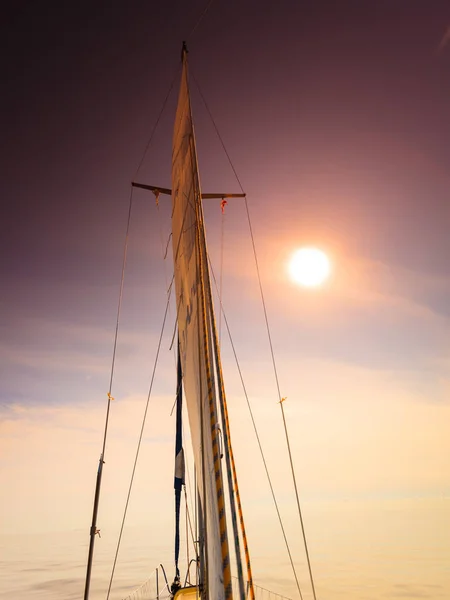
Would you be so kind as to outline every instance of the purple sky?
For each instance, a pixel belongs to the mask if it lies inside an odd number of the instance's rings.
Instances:
[[[248,196],[279,373],[302,495],[313,508],[333,500],[448,496],[450,393],[450,46],[442,43],[450,24],[450,4],[443,0],[310,1],[216,0],[190,38],[206,0],[158,2],[12,3],[3,17],[1,118],[2,160],[0,399],[0,512],[8,514],[6,533],[82,529],[87,533],[106,402],[130,185],[170,84],[176,82],[155,137],[136,180],[170,187],[171,141],[182,39],[188,38],[190,70],[199,83]],[[133,211],[111,422],[111,440],[100,510],[107,545],[108,528],[119,521],[161,323],[172,264],[160,258],[169,236],[171,201],[162,199],[159,213],[151,194],[135,191]],[[224,304],[277,489],[293,524],[296,507],[281,449],[285,448],[243,201],[230,201],[225,217]],[[151,528],[154,513],[159,519],[149,543],[165,545],[173,513],[171,501],[155,508],[150,482],[166,482],[170,500],[173,471],[173,422],[169,416],[175,388],[173,358],[169,349],[175,318],[173,309],[164,336],[161,363],[155,383],[155,401],[142,448],[150,465],[136,485],[141,492],[131,510],[133,524]],[[222,322],[224,369],[244,507],[252,503],[248,516],[250,545],[281,544],[271,502],[238,377]],[[194,84],[192,94],[203,192],[240,191]],[[333,279],[319,291],[296,287],[286,276],[286,263],[292,251],[306,243],[325,248],[333,262]],[[221,217],[219,202],[205,204],[209,250],[217,276],[220,262]],[[343,518],[338,510],[335,524],[316,519],[309,529],[315,559]],[[334,589],[325,563],[316,565],[320,591]],[[424,555],[429,564],[449,554],[448,535],[434,554]],[[80,566],[75,598],[82,585],[86,549],[78,545]],[[433,540],[445,527],[431,516],[426,528]],[[421,536],[404,543],[422,557]],[[370,527],[358,530],[364,545],[371,541]],[[405,558],[408,577],[423,573]],[[423,567],[424,579],[436,584],[436,573]],[[450,593],[442,570],[442,599]],[[396,544],[394,529],[386,534],[386,544]],[[362,597],[365,581],[354,590],[354,598]],[[347,538],[356,556],[356,537]],[[353,597],[341,586],[342,597]]]
[[[189,42],[191,69],[202,88],[248,194],[263,252],[264,241],[296,222],[298,242],[324,238],[331,247],[358,258],[381,262],[387,269],[407,269],[411,282],[398,282],[404,296],[443,315],[448,316],[449,194],[450,130],[450,47],[437,51],[450,19],[448,3],[392,0],[373,3],[346,2],[215,2]],[[135,3],[124,5],[101,3],[54,7],[22,3],[10,8],[3,36],[2,136],[3,140],[2,337],[5,347],[16,350],[52,345],[44,330],[34,330],[30,319],[109,328],[113,324],[129,186],[155,118],[178,65],[180,41],[187,37],[202,10],[203,2]],[[204,190],[237,188],[194,88],[200,163]],[[332,357],[341,353],[370,365],[389,360],[389,349],[377,343],[377,315],[365,315],[346,334],[356,342],[341,350],[319,337],[319,343]],[[177,94],[173,92],[152,149],[137,179],[169,186],[171,111]],[[48,376],[6,358],[2,402],[31,401],[30,389]],[[398,353],[413,335],[408,327],[392,340]],[[443,279],[433,290],[421,285],[421,276]],[[140,266],[152,281],[151,269],[141,257]]]

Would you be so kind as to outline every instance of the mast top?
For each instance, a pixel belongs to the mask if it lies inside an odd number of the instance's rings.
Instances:
[[[182,48],[181,59],[183,63],[187,58],[188,51],[187,48],[186,41],[183,41],[182,44]]]

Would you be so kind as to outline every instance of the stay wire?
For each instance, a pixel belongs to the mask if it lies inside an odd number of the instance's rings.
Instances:
[[[220,279],[219,294],[220,302],[222,302],[222,294],[223,272],[223,268],[224,246],[224,234],[225,216],[224,207],[222,207],[221,224],[221,245],[220,268]],[[221,341],[221,311],[219,314],[219,346]]]
[[[184,484],[185,502],[187,519],[189,526],[189,528],[193,545],[195,553],[197,557],[196,543],[191,520],[188,503],[188,499],[186,490],[186,486]],[[188,548],[188,544],[187,542],[187,546]]]
[[[295,473],[291,451],[287,427],[284,411],[283,404],[284,400],[281,400],[280,404],[287,445],[292,475],[294,483],[295,493],[302,533],[310,578],[313,595],[314,600],[317,600],[311,564],[310,560],[308,547],[302,514],[298,492],[296,481]]]
[[[190,462],[190,460],[188,465],[188,463],[187,452],[184,453],[185,465],[185,470],[187,474],[188,484],[189,493],[189,497],[191,505],[191,510],[194,511],[194,502],[192,494],[193,487],[191,483],[190,471],[189,466]],[[186,437],[185,432],[184,421],[182,424],[183,441],[187,439],[187,435]],[[185,487],[186,489],[186,484]]]
[[[280,386],[275,358],[266,305],[261,279],[255,241],[247,198],[247,194],[244,197],[248,223],[252,245],[259,288],[263,310],[272,361],[273,370],[278,394],[278,399],[281,405],[283,401],[281,394]],[[283,406],[281,406],[288,450],[298,510],[305,548],[306,555],[314,600],[316,600],[316,593],[309,555],[308,546],[306,540],[306,535],[300,505],[294,468],[284,414]],[[214,119],[205,98],[195,77],[192,75],[193,79],[208,113],[217,135],[242,193],[245,194],[242,184]],[[300,597],[302,596],[299,587]]]
[[[282,399],[272,340],[269,323],[265,299],[263,290],[252,225],[247,198],[241,182],[233,163],[222,138],[205,98],[198,83],[193,74],[191,74],[207,111],[211,119],[214,128],[242,193],[245,194],[244,198],[247,217],[251,239],[258,281],[269,344],[274,374],[280,404],[282,403]],[[293,480],[300,520],[304,542],[314,600],[316,600],[315,588],[310,561],[302,515],[300,505],[295,475],[285,420],[283,408],[282,410],[283,420],[284,424]],[[300,597],[301,593],[299,588]]]
[[[169,98],[173,88],[178,75],[181,69],[180,65],[178,65],[168,90],[157,118],[155,122],[151,131],[150,136],[145,147],[141,158],[133,177],[134,182],[142,166],[148,151],[150,147],[152,142],[158,126],[167,104]]]
[[[200,15],[197,21],[191,30],[189,34],[186,39],[188,42],[200,24],[204,17],[208,11],[214,0],[209,0],[205,7],[203,11]]]
[[[110,408],[112,398],[111,394],[115,369],[115,364],[120,318],[122,303],[127,255],[131,217],[133,197],[133,189],[131,186],[129,201],[129,205],[123,256],[121,278],[119,292],[118,304],[116,321],[112,356],[110,377],[108,395],[107,393],[108,399],[104,433],[102,449],[102,460],[104,461],[109,420]]]
[[[240,366],[227,318],[223,306],[221,299],[219,297],[220,308],[222,313],[235,360],[251,419],[257,441],[264,466],[272,497],[275,507],[285,543],[297,587],[301,600],[303,600],[302,594],[293,559],[277,501],[261,442],[254,416]],[[218,287],[211,261],[209,258],[210,267],[215,286],[217,291]]]
[[[280,389],[278,374],[270,330],[268,317],[261,279],[253,232],[247,199],[245,195],[245,204],[252,244],[260,292],[264,314],[274,373],[282,415],[285,432],[293,482],[298,510],[300,523],[301,527],[311,584],[314,600],[316,600],[316,595],[315,588],[306,536],[300,504],[296,479],[285,418],[283,406],[282,407],[283,400]]]
[[[251,239],[260,292],[265,320],[274,372],[276,383],[279,401],[281,401],[281,394],[273,347],[264,295],[261,281],[259,265],[257,257],[256,248],[251,220],[249,210],[247,198],[242,184],[229,154],[207,103],[205,98],[195,77],[193,74],[191,74],[207,111],[211,119],[212,123],[234,175],[244,197],[247,217]]]
[[[146,421],[147,414],[155,376],[158,361],[162,342],[163,335],[169,307],[173,280],[169,289],[167,301],[159,339],[149,389],[144,413],[135,457],[132,473],[125,506],[117,545],[109,585],[106,600],[109,600],[110,593],[116,566],[119,551],[129,503],[137,464],[144,430]]]
[[[164,250],[163,232],[162,221],[160,211],[159,201],[156,202],[158,218],[158,225],[160,236],[161,245],[164,268],[165,285],[168,290],[169,288],[168,283],[168,277],[165,258],[166,259],[172,233],[169,236]],[[190,478],[190,473],[188,464],[187,453],[185,455],[186,470],[188,478],[189,493],[191,504],[191,508],[193,507],[192,490]],[[171,347],[173,347],[173,356],[175,369],[177,364],[176,351],[174,343],[177,327],[176,318],[173,333]],[[182,426],[183,440],[186,440],[185,430],[183,422]],[[176,404],[176,397],[170,413],[171,417]],[[168,315],[170,316],[170,305]]]

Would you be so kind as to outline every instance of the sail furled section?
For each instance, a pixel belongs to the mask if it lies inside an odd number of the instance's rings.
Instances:
[[[232,591],[222,476],[218,443],[216,397],[211,339],[211,321],[212,307],[209,294],[205,294],[206,245],[204,235],[200,185],[188,85],[186,53],[183,52],[183,69],[174,130],[172,164],[172,222],[174,267],[180,354],[184,389],[198,480],[198,486],[205,540],[205,553],[204,560],[206,575],[205,587],[207,597],[216,600],[231,600]]]
[[[175,557],[176,579],[179,583],[179,569],[178,565],[180,542],[180,508],[182,487],[185,481],[185,464],[183,447],[182,442],[182,375],[180,355],[178,350],[177,380],[176,403],[176,429],[175,452],[175,469],[174,478],[175,500]]]

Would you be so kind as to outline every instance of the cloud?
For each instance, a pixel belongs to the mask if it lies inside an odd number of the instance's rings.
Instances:
[[[342,565],[327,564],[327,551],[335,555],[335,544],[339,543],[341,563],[354,560],[355,548],[367,549],[368,541],[380,544],[370,516],[371,498],[438,496],[448,485],[450,448],[446,425],[450,417],[449,405],[428,406],[415,400],[389,373],[309,359],[296,363],[293,358],[280,375],[287,398],[285,408],[298,484],[317,575],[326,572],[326,582],[342,576]],[[2,429],[0,440],[1,513],[7,516],[3,531],[13,533],[46,532],[79,529],[76,540],[70,533],[66,542],[79,567],[68,574],[29,573],[37,589],[44,589],[49,596],[58,586],[56,579],[64,581],[59,589],[78,590],[84,573],[88,526],[90,522],[96,470],[101,444],[105,407],[103,401],[79,403],[72,406],[11,406],[1,411]],[[173,531],[173,490],[174,420],[169,415],[174,396],[153,397],[131,500],[122,550],[119,559],[117,586],[124,590],[145,579],[150,565],[159,560],[159,546],[169,548],[168,531]],[[234,388],[229,395],[231,428],[247,528],[259,584],[290,594],[292,577],[286,560],[270,495],[244,399]],[[96,581],[101,583],[93,591],[101,596],[114,552],[118,525],[121,520],[146,396],[118,398],[112,404],[99,519],[102,536],[96,555]],[[295,533],[297,518],[279,406],[267,383],[266,372],[252,373],[248,385],[256,420],[281,510],[297,557],[301,557],[300,535]],[[264,547],[277,554],[276,573],[268,579]],[[358,572],[354,590],[363,589],[371,570],[363,566]],[[345,536],[338,527],[340,522],[343,531],[351,531],[352,549],[345,554]],[[341,582],[342,597],[349,597],[348,580]],[[353,499],[346,512],[342,498]],[[409,513],[402,510],[410,530]],[[412,591],[425,589],[417,585]]]
[[[111,369],[113,338],[114,332],[104,327],[42,317],[28,317],[20,320],[20,327],[12,327],[6,333],[0,347],[4,383],[1,394],[1,401],[6,404],[17,403],[67,404],[78,403],[88,394],[92,397],[106,397]],[[116,359],[113,394],[120,396],[147,392],[159,337],[146,323],[137,331],[125,321],[119,331]],[[163,385],[165,372],[174,355],[168,351],[172,334],[171,325],[168,324],[162,346],[158,374]]]
[[[370,494],[377,490],[396,490],[405,493],[432,493],[445,488],[450,448],[444,425],[450,417],[448,403],[431,405],[421,402],[390,373],[320,361],[290,359],[279,372],[283,395],[288,397],[285,409],[291,434],[295,462],[305,490],[314,497],[332,494]],[[106,404],[106,398],[70,405],[12,405],[1,410],[1,441],[2,501],[4,514],[10,514],[8,525],[12,532],[38,528],[65,528],[69,513],[72,527],[83,527],[91,509],[93,479],[101,448]],[[156,394],[150,401],[150,407],[133,498],[132,522],[139,522],[143,513],[156,508],[160,500],[150,492],[154,484],[172,486],[174,418],[170,416],[174,396]],[[146,400],[144,396],[117,397],[111,406],[104,484],[105,488],[104,522],[114,522],[122,510]],[[243,364],[243,372],[269,465],[280,491],[288,489],[289,474],[279,452],[284,453],[285,441],[270,371],[256,373]],[[267,498],[268,491],[247,408],[235,376],[231,371],[228,396],[233,439],[244,497]],[[33,510],[29,510],[29,497],[33,497]]]
[[[108,368],[105,359],[101,357],[96,357],[91,353],[86,353],[69,351],[63,352],[53,349],[13,348],[6,344],[0,344],[0,356],[4,364],[6,363],[12,366],[18,366],[41,371],[68,371],[75,372],[79,371],[93,373],[104,373]]]
[[[2,513],[11,515],[6,530],[16,534],[21,531],[60,530],[72,526],[84,526],[91,510],[92,487],[100,453],[105,416],[106,401],[69,406],[65,405],[13,406],[1,409],[1,450],[0,469],[4,483],[0,497]],[[107,454],[103,485],[105,497],[110,499],[103,506],[103,522],[113,518],[117,521],[124,504],[124,498],[130,477],[146,400],[145,396],[115,400],[111,406]],[[173,398],[160,397],[151,399],[152,405],[144,437],[141,455],[147,462],[147,470],[141,471],[135,482],[137,490],[135,498],[139,498],[139,491],[143,485],[148,496],[148,485],[166,475],[168,482],[173,484],[173,449],[172,438],[173,419],[169,415]],[[155,449],[166,449],[161,456]],[[30,509],[30,497],[34,501]],[[152,455],[147,454],[152,447]]]
[[[445,279],[436,275],[418,274],[401,267],[391,268],[382,262],[339,255],[334,256],[335,268],[332,280],[320,290],[306,290],[288,282],[286,270],[279,267],[287,264],[289,254],[285,249],[282,256],[277,255],[274,243],[273,253],[262,271],[263,287],[276,360],[282,363],[292,355],[301,359],[306,356],[395,372],[421,372],[426,377],[430,371],[437,372],[440,359],[444,361],[448,353],[448,340],[450,332],[447,304],[450,287]],[[269,348],[263,311],[257,281],[253,278],[249,280],[245,270],[241,279],[239,271],[231,279],[233,293],[224,297],[223,304],[238,353],[242,361],[251,356],[258,364],[269,361]],[[222,318],[222,337],[225,347],[227,335]]]
[[[80,588],[82,587],[83,581],[82,579],[66,578],[57,578],[53,579],[50,579],[43,582],[36,583],[30,586],[29,587],[29,591],[48,592],[59,591],[57,592],[64,593],[66,598],[76,598],[79,596],[73,593],[68,596],[67,595],[68,592],[75,587]]]
[[[444,591],[441,585],[423,585],[401,584],[394,584],[393,589],[391,593],[392,596],[402,598],[435,598],[437,593]]]

